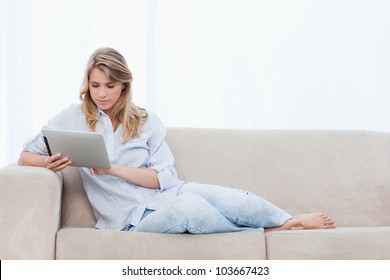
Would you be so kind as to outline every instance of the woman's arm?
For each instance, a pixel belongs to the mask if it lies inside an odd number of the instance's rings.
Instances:
[[[126,167],[118,165],[112,165],[112,169],[90,169],[91,175],[110,175],[118,177],[130,182],[146,188],[160,188],[158,177],[158,173],[154,170],[149,168],[136,168]]]
[[[31,166],[44,167],[53,171],[59,171],[71,164],[71,161],[67,158],[61,158],[61,154],[57,154],[50,156],[46,156],[40,155],[37,153],[32,152],[22,151],[19,158],[18,163],[19,165],[26,166]]]

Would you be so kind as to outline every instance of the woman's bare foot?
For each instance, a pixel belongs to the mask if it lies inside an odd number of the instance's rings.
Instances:
[[[336,225],[334,221],[330,218],[324,214],[320,213],[308,213],[310,214],[305,214],[299,215],[293,218],[300,220],[304,229],[332,229],[336,227]]]
[[[298,219],[293,218],[289,220],[284,224],[280,226],[269,228],[264,228],[264,231],[267,232],[272,231],[291,230],[301,230],[303,229],[303,225],[301,221]]]
[[[315,229],[332,229],[336,227],[335,223],[332,219],[325,215],[321,213],[311,213],[299,215],[289,220],[284,224],[278,227],[266,228],[264,230],[265,232],[285,230],[292,230]]]

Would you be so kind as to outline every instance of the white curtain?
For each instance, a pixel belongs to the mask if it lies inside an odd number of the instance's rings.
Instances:
[[[0,166],[16,161],[22,144],[27,138],[37,132],[46,121],[71,102],[78,102],[78,93],[88,56],[98,47],[109,46],[116,48],[124,54],[134,75],[134,100],[138,104],[156,112],[167,126],[280,129],[356,129],[390,131],[390,82],[390,36],[390,1],[380,0],[309,0],[293,1],[271,0],[87,0],[83,1],[69,0],[0,0],[0,148]]]
[[[21,150],[15,147],[15,142],[20,143],[18,138],[20,134],[18,131],[31,127],[32,123],[31,113],[32,113],[31,102],[32,104],[31,85],[32,81],[31,76],[31,41],[30,37],[31,11],[31,6],[29,1],[8,1],[0,0],[0,89],[0,107],[1,105],[0,124],[1,164],[15,159],[15,153]],[[20,9],[19,3],[24,5],[25,9]]]

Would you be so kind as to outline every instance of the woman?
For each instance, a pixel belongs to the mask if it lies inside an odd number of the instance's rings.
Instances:
[[[132,75],[122,55],[114,49],[102,48],[94,52],[89,60],[80,94],[81,104],[73,104],[48,122],[48,127],[61,129],[99,132],[103,134],[112,166],[110,170],[79,168],[85,190],[93,208],[97,221],[96,228],[133,231],[169,233],[208,233],[242,231],[248,230],[261,231],[304,229],[327,229],[336,227],[334,221],[321,213],[304,214],[293,218],[287,213],[274,205],[255,195],[245,191],[219,186],[185,182],[178,179],[174,165],[174,159],[165,140],[165,129],[156,115],[137,106],[132,102],[131,89]],[[41,133],[25,142],[19,161],[19,165],[42,166],[54,171],[59,171],[71,164],[71,159],[61,158],[60,154],[48,156]]]

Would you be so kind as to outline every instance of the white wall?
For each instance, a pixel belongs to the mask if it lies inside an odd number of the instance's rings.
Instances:
[[[390,1],[368,0],[303,0],[299,1],[255,0],[152,0],[144,1],[130,0],[87,0],[83,1],[69,0],[0,0],[0,153],[0,165],[15,161],[26,138],[37,132],[48,119],[72,102],[77,102],[84,69],[89,56],[97,47],[108,46],[116,48],[124,54],[134,75],[134,93],[136,103],[156,112],[167,126],[286,129],[356,129],[390,131],[389,93],[390,61],[390,40],[388,34],[390,27]]]
[[[154,60],[148,65],[150,84],[148,95],[149,106],[158,111],[168,125],[252,128],[281,128],[294,129],[298,128],[390,130],[389,96],[390,58],[390,37],[388,33],[390,29],[390,1],[232,1],[205,1],[188,1],[180,5],[179,12],[172,14],[171,8],[167,6],[159,10],[153,32],[153,40],[148,46]]]

